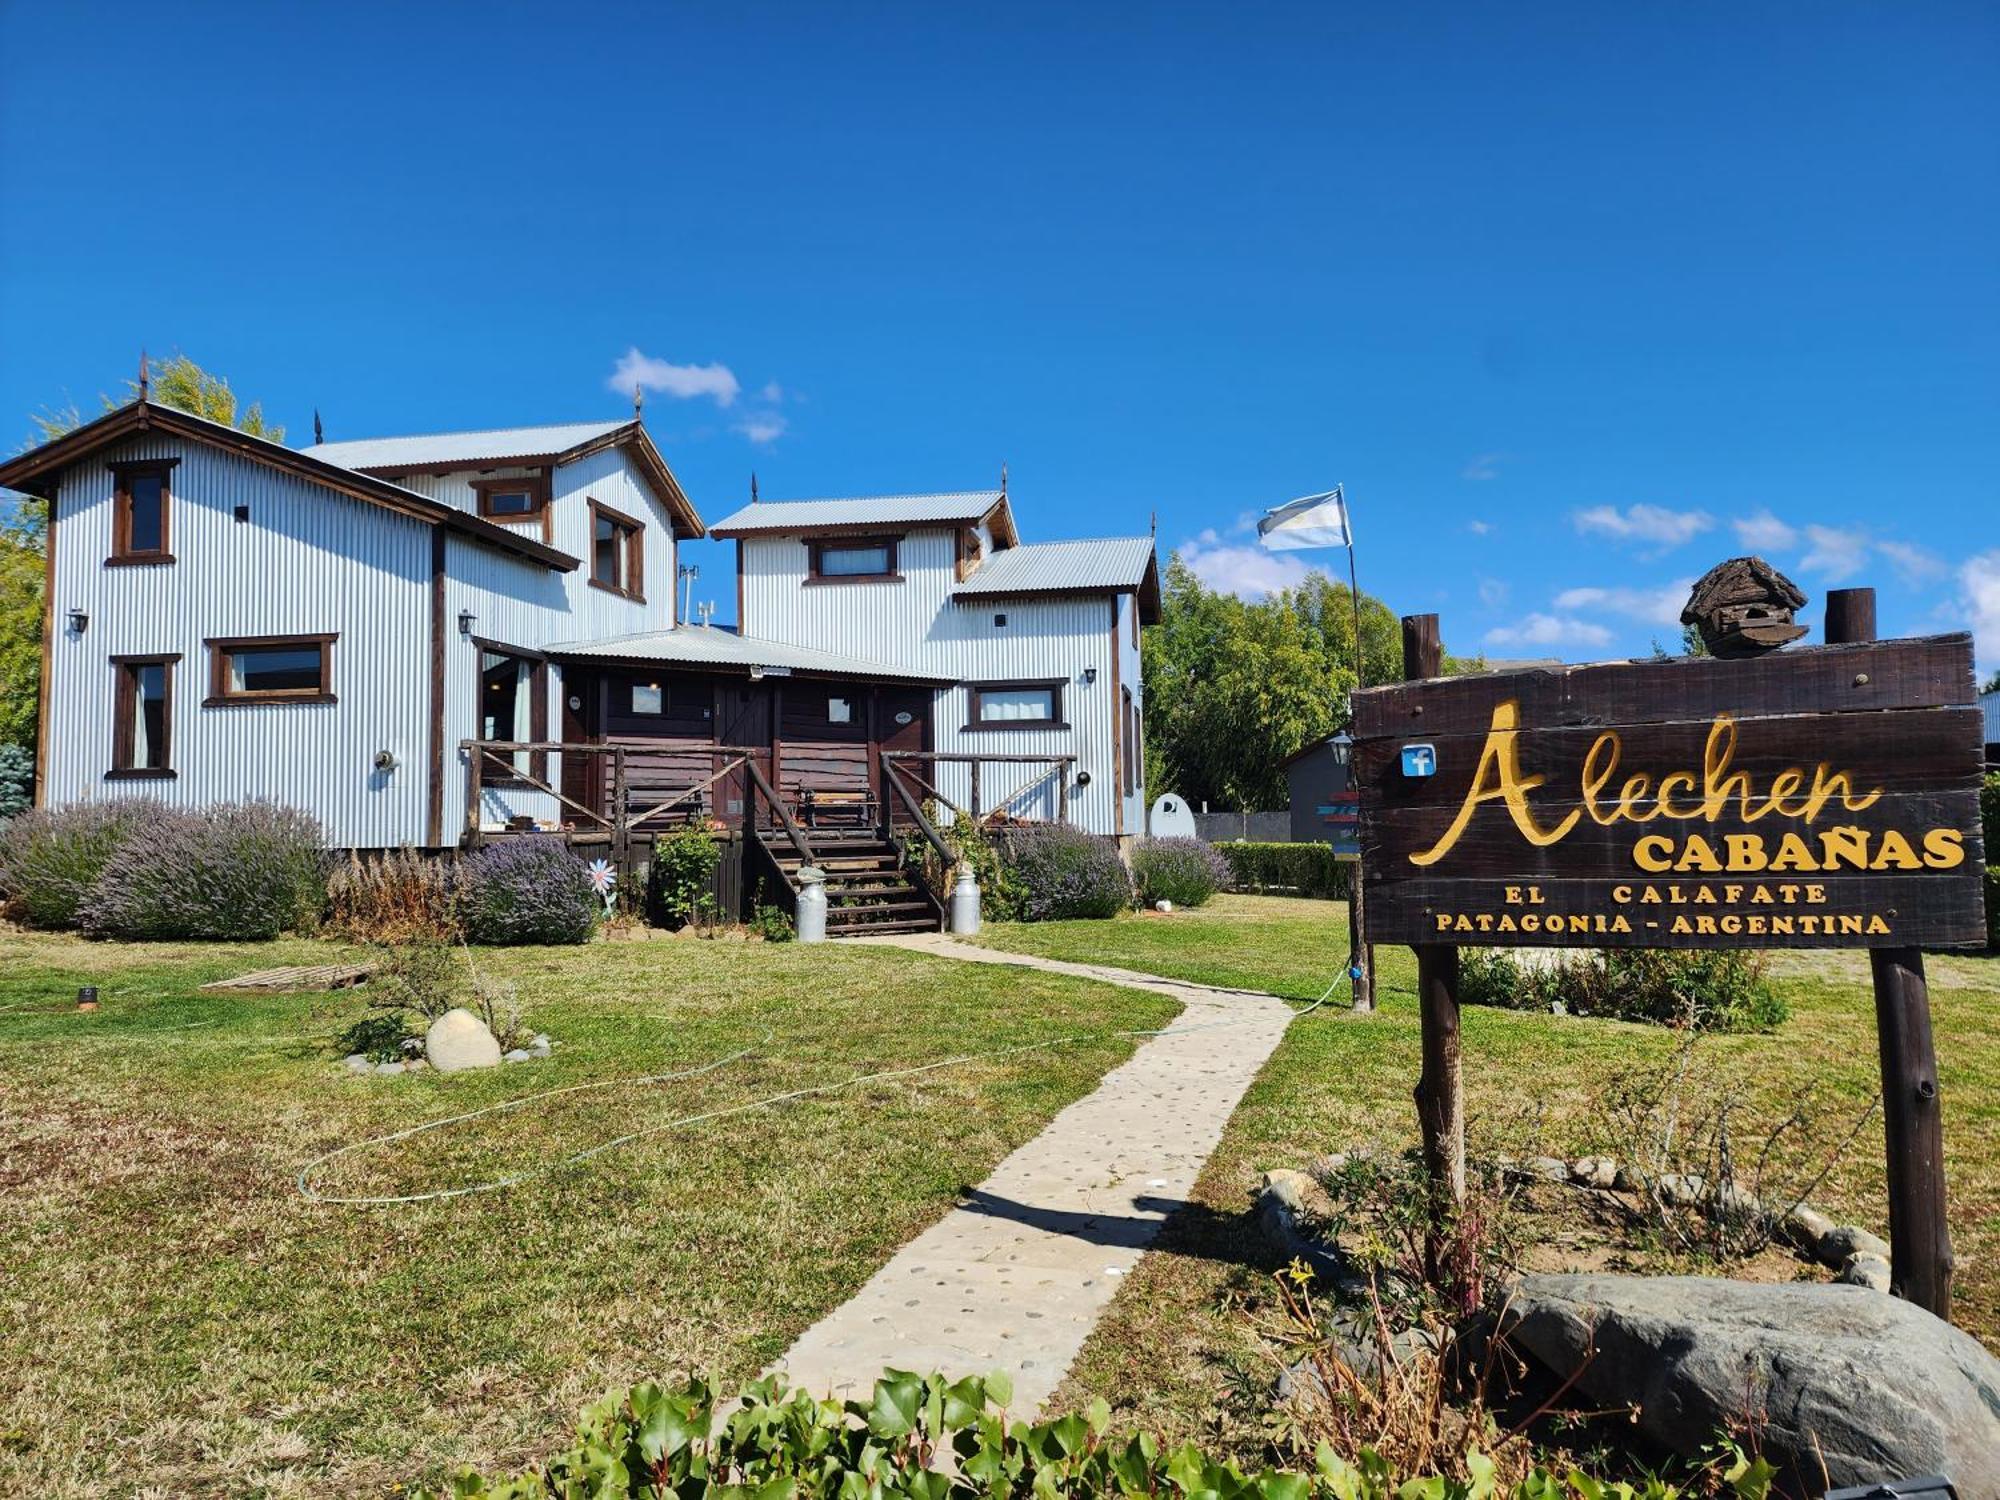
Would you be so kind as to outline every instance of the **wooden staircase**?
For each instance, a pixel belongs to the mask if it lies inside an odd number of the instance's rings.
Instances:
[[[898,843],[868,830],[814,831],[809,834],[815,866],[824,872],[828,903],[827,930],[829,938],[867,934],[933,932],[942,930],[942,913],[922,884],[920,871],[906,865]],[[798,888],[797,873],[805,860],[782,832],[759,830],[764,849],[794,891]]]

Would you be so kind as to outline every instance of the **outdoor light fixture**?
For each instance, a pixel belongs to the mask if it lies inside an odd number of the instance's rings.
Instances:
[[[77,1010],[82,1011],[95,1011],[98,1007],[98,989],[94,986],[82,986],[77,993]]]
[[[1092,773],[1087,770],[1082,770],[1077,773],[1075,783],[1078,788],[1088,787],[1092,782]]]
[[[459,630],[461,635],[469,636],[477,617],[472,611],[466,609],[459,612],[458,619]]]
[[[1094,666],[1090,666],[1083,669],[1082,680],[1086,685],[1094,684],[1098,675],[1098,669]]]
[[[81,607],[72,607],[67,612],[68,625],[75,634],[81,635],[86,629],[88,622],[88,615]]]
[[[1344,729],[1326,742],[1332,757],[1333,763],[1344,771],[1351,765],[1354,740]]]

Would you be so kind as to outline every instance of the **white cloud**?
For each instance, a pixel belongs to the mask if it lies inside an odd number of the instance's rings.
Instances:
[[[773,442],[787,430],[787,419],[781,414],[774,411],[759,411],[745,414],[742,418],[732,425],[732,429],[745,437],[753,444],[766,445]]]
[[[1553,606],[1562,611],[1601,610],[1628,617],[1649,624],[1679,627],[1681,613],[1692,589],[1693,579],[1681,579],[1653,588],[1583,586],[1565,590],[1555,596]]]
[[[1474,535],[1483,536],[1490,534],[1493,529],[1492,523],[1477,518],[1466,522],[1466,529]]]
[[[2000,666],[2000,548],[1974,556],[1962,565],[1959,574],[1968,621],[1974,634],[1976,654],[1980,662],[1990,670]],[[1995,856],[1988,850],[1989,861]]]
[[[1917,545],[1899,541],[1879,540],[1874,543],[1875,550],[1889,561],[1900,579],[1906,584],[1914,586],[1943,574],[1946,570],[1945,565],[1936,555]]]
[[[1482,578],[1478,584],[1477,592],[1480,603],[1490,609],[1499,608],[1507,602],[1510,592],[1509,585],[1500,579]]]
[[[1680,546],[1715,525],[1713,517],[1702,511],[1676,511],[1647,504],[1635,504],[1621,511],[1614,505],[1597,506],[1576,512],[1573,518],[1577,530],[1584,534],[1600,534],[1621,542],[1644,543],[1663,551]]]
[[[618,359],[606,385],[632,399],[642,389],[681,399],[710,397],[721,407],[731,406],[741,390],[738,380],[728,367],[719,363],[679,365],[646,356],[634,346]]]
[[[1612,638],[1610,631],[1598,624],[1571,616],[1559,616],[1536,612],[1516,624],[1489,629],[1484,638],[1489,645],[1514,647],[1527,646],[1567,646],[1601,647],[1609,644]]]
[[[779,404],[784,400],[785,394],[783,387],[776,380],[771,380],[764,385],[759,393],[762,400],[771,405]]]
[[[1499,466],[1507,457],[1505,453],[1495,452],[1478,455],[1469,461],[1461,470],[1461,477],[1466,480],[1476,482],[1485,482],[1497,478]]]
[[[1798,535],[1796,529],[1774,515],[1767,509],[1761,509],[1755,515],[1735,519],[1731,523],[1740,544],[1754,552],[1777,551],[1788,551],[1794,546]]]
[[[1821,574],[1830,582],[1838,582],[1859,572],[1865,564],[1868,550],[1868,540],[1860,531],[1810,524],[1804,529],[1809,549],[1800,564],[1801,568]]]
[[[1226,545],[1212,527],[1178,549],[1179,557],[1207,587],[1252,601],[1302,583],[1308,570],[1305,564],[1290,556],[1272,553],[1259,546]]]

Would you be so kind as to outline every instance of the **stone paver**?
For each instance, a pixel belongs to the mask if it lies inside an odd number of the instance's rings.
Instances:
[[[863,1397],[883,1367],[966,1374],[1005,1368],[1013,1375],[1017,1415],[1036,1410],[1055,1388],[1124,1276],[1186,1196],[1244,1091],[1277,1044],[1294,1011],[1275,997],[973,947],[939,935],[864,939],[975,962],[1007,964],[1090,978],[1169,995],[1185,1007],[1165,1033],[1141,1041],[1132,1056],[1004,1161],[945,1218],[904,1247],[855,1296],[805,1333],[776,1365],[813,1393]]]

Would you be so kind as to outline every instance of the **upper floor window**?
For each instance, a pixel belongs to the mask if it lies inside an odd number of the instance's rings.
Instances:
[[[111,779],[172,778],[170,751],[171,741],[173,666],[180,659],[178,654],[146,656],[117,655],[110,658],[116,675],[112,767],[108,774]]]
[[[545,541],[549,535],[549,486],[546,474],[493,479],[474,479],[470,484],[477,497],[479,515],[488,520],[506,524],[525,524],[541,526]]]
[[[1062,722],[1062,683],[1053,681],[1038,682],[986,683],[970,685],[970,729],[1067,728]]]
[[[204,707],[264,703],[334,703],[331,674],[333,633],[235,638],[211,638],[206,642],[211,654],[210,691]]]
[[[899,537],[842,537],[809,540],[809,582],[840,582],[897,579]]]
[[[643,602],[643,524],[592,499],[589,503],[592,524],[591,583],[598,587]]]
[[[169,546],[170,473],[180,460],[171,458],[114,463],[109,466],[114,478],[114,501],[112,547],[107,564],[142,564],[174,562]]]

